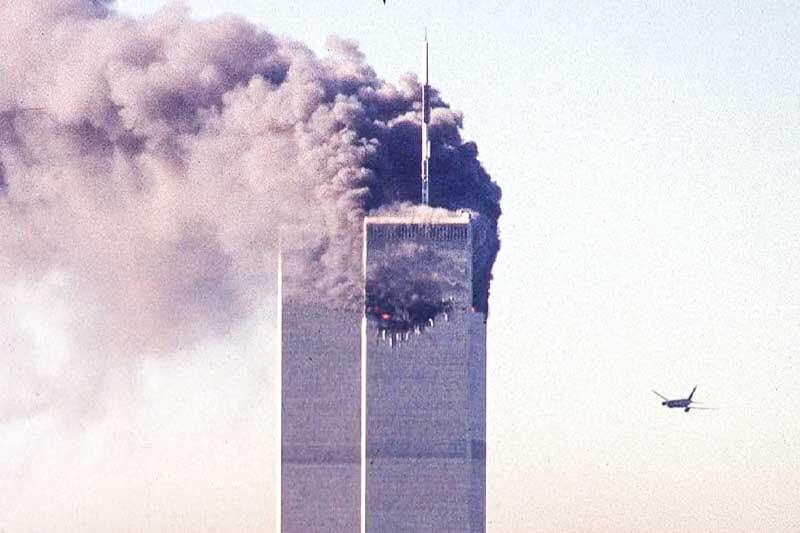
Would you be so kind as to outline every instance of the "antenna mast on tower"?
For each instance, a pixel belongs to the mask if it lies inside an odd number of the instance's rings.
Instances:
[[[422,196],[422,205],[429,205],[429,165],[431,148],[428,136],[428,126],[430,122],[430,108],[429,93],[430,89],[429,82],[428,55],[428,50],[427,29],[425,30],[424,51],[424,83],[422,89],[422,109],[423,121],[422,125],[421,168]]]

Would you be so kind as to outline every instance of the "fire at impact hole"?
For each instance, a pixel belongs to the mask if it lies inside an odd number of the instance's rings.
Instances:
[[[472,283],[473,259],[472,249],[473,241],[470,213],[450,213],[442,221],[418,222],[414,219],[370,218],[367,222],[367,251],[365,315],[376,327],[378,336],[391,342],[408,339],[412,333],[419,334],[442,320],[448,321],[452,313],[476,311]]]

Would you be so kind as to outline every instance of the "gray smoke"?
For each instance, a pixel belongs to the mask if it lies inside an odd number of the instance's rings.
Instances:
[[[0,4],[4,29],[0,37],[0,285],[35,284],[55,272],[72,288],[71,304],[80,318],[73,324],[82,349],[127,355],[176,349],[209,335],[222,335],[254,310],[275,272],[271,253],[279,235],[303,251],[307,262],[294,282],[310,294],[332,302],[359,303],[361,220],[366,214],[388,204],[419,201],[420,85],[412,75],[392,85],[378,78],[352,40],[329,39],[330,57],[320,58],[299,42],[272,35],[238,17],[228,16],[209,21],[192,21],[186,10],[176,5],[148,18],[134,19],[118,15],[102,0],[22,0]],[[480,215],[480,239],[475,261],[475,305],[486,313],[491,266],[499,246],[497,234],[500,192],[478,161],[476,146],[460,138],[461,117],[433,93],[431,204],[449,209],[467,208]]]

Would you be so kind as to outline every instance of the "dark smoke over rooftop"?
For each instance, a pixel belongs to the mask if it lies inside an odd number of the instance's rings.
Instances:
[[[275,267],[267,251],[276,247],[279,233],[306,257],[304,268],[298,270],[296,292],[338,303],[359,303],[361,221],[366,214],[395,203],[394,211],[419,209],[401,202],[419,202],[420,86],[414,76],[406,76],[394,86],[378,78],[352,40],[330,38],[330,57],[320,58],[299,42],[276,36],[233,15],[208,21],[192,21],[186,10],[176,5],[147,18],[133,19],[115,14],[107,2],[83,0],[24,0],[0,5],[4,29],[0,34],[0,239],[0,284],[32,283],[56,271],[76,289],[83,320],[75,322],[83,347],[131,354],[170,349],[207,334],[222,334],[252,310]],[[460,138],[461,117],[434,93],[430,133],[433,146],[431,196],[433,206],[474,211],[483,230],[475,264],[475,305],[486,312],[491,267],[499,246],[497,234],[500,191],[478,161],[476,146]]]

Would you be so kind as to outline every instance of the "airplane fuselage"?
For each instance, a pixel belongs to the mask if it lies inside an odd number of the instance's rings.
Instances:
[[[692,398],[698,386],[695,386],[687,398],[675,399],[670,399],[664,396],[655,390],[651,391],[663,399],[662,404],[663,406],[667,406],[669,408],[680,408],[687,412],[692,408],[691,404],[693,403]]]
[[[668,400],[661,403],[670,408],[686,408],[690,406],[691,400],[687,399],[680,399],[676,400]]]

